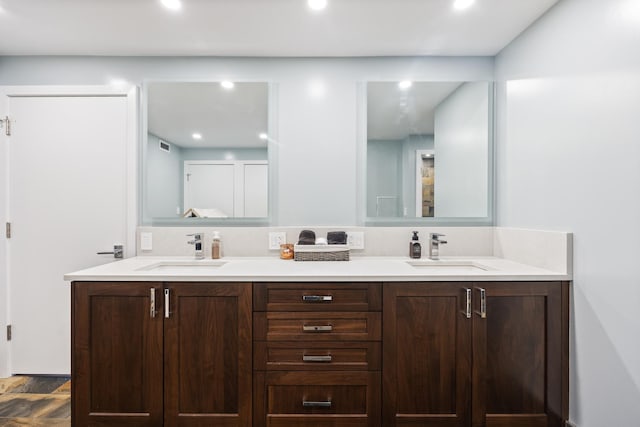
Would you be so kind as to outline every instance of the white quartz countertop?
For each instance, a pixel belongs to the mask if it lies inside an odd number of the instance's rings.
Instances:
[[[427,259],[413,260],[407,257],[351,257],[351,261],[305,261],[283,260],[276,257],[242,257],[196,260],[192,257],[165,257],[144,256],[125,259],[64,275],[66,281],[184,281],[188,282],[245,281],[274,281],[297,282],[328,281],[532,281],[571,280],[571,275],[564,272],[556,272],[496,257],[443,257],[438,262]]]

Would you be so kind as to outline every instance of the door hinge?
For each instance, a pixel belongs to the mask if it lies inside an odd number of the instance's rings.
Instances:
[[[11,224],[12,223],[8,222],[6,224],[6,237],[7,239],[11,238]]]
[[[7,341],[11,341],[12,337],[12,325],[7,325],[6,330],[6,335]]]
[[[4,119],[0,119],[0,128],[3,127],[5,128],[5,135],[7,136],[11,136],[11,124],[10,120],[8,116],[7,117],[6,115]]]

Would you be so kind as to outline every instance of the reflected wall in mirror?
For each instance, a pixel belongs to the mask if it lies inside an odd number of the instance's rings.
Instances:
[[[176,219],[185,217],[226,218],[268,218],[268,84],[263,82],[154,82],[147,85],[147,119],[146,174],[143,208],[145,219]]]
[[[367,86],[367,169],[366,215],[369,219],[386,218],[469,218],[486,219],[490,214],[490,184],[493,85],[488,82],[371,82]]]

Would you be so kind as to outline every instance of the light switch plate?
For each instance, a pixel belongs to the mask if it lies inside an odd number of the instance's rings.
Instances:
[[[280,249],[280,245],[286,243],[286,232],[269,232],[269,249],[272,250],[278,250]]]
[[[152,233],[150,232],[141,232],[140,235],[140,249],[143,251],[151,251],[153,246],[152,245]]]
[[[363,249],[365,248],[364,237],[364,232],[347,232],[347,243],[350,249]]]

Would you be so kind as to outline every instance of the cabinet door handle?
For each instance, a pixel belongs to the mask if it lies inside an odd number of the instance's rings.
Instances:
[[[150,292],[150,317],[154,319],[157,313],[156,308],[156,289],[151,287]]]
[[[302,298],[304,303],[305,302],[331,302],[333,298],[331,295],[304,295]]]
[[[164,299],[165,297],[164,306],[164,317],[169,319],[170,315],[170,289],[165,289],[164,292]]]
[[[465,294],[465,310],[463,313],[468,320],[472,317],[472,290],[468,288],[464,288]]]
[[[319,356],[307,355],[303,355],[303,362],[325,363],[329,363],[332,362],[332,356],[330,355]]]
[[[331,332],[332,330],[332,325],[303,325],[303,331],[306,332]]]
[[[303,407],[308,408],[331,408],[332,402],[330,401],[304,401],[303,399],[302,403]]]
[[[480,294],[480,310],[475,313],[479,315],[483,319],[487,317],[486,294],[486,290],[483,288],[476,288],[479,290]]]

